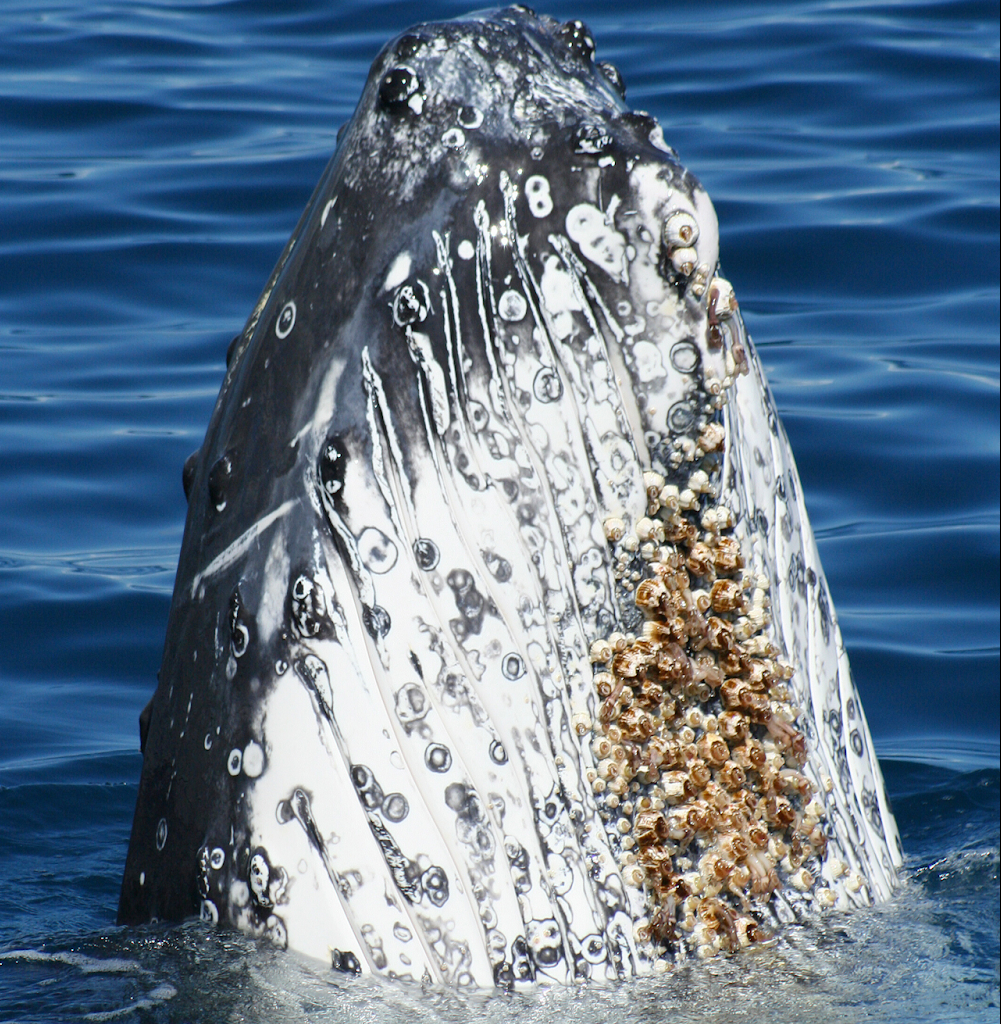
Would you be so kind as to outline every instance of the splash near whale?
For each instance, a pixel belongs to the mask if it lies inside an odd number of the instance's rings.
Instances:
[[[409,30],[377,57],[357,110],[252,315],[228,353],[226,374],[203,446],[184,466],[189,507],[158,688],[142,720],[144,764],[118,912],[121,923],[200,916],[329,962],[334,968],[464,986],[625,978],[665,969],[676,960],[749,946],[824,907],[867,904],[891,893],[901,861],[899,840],[820,564],[789,445],[729,284],[719,275],[717,218],[709,199],[646,114],[628,109],[617,69],[596,61],[590,32],[515,8]]]

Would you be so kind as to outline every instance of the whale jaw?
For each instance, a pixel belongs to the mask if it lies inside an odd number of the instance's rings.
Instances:
[[[469,986],[618,978],[661,970],[675,959],[747,946],[823,906],[870,903],[893,890],[900,846],[824,579],[791,452],[729,284],[719,276],[717,217],[702,187],[680,164],[651,117],[626,109],[617,73],[594,63],[589,32],[513,9],[444,25],[418,26],[384,49],[328,169],[231,355],[204,445],[186,470],[190,501],[162,667],[149,718],[142,777],[118,918],[126,923],[199,914],[330,963],[333,968]]]

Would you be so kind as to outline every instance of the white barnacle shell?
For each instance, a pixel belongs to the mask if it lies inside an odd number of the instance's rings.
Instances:
[[[689,211],[679,210],[669,215],[664,224],[664,240],[671,248],[680,248],[693,247],[698,238],[699,230],[697,222]]]
[[[652,536],[655,526],[654,522],[649,518],[643,517],[636,523],[636,534],[640,541],[647,541]]]
[[[686,247],[675,249],[671,254],[671,263],[677,273],[686,277],[692,274],[696,267],[698,258],[695,248]]]
[[[833,890],[825,887],[818,890],[816,894],[816,898],[821,907],[828,909],[834,906],[837,901],[837,896]]]
[[[725,319],[730,317],[737,311],[738,307],[733,288],[729,281],[721,277],[717,276],[712,282],[709,289],[709,312],[711,317],[717,319]]]

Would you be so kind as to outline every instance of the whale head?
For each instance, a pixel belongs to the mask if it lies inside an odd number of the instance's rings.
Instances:
[[[720,276],[718,223],[710,200],[646,114],[628,109],[620,73],[598,62],[589,30],[514,8],[411,29],[382,50],[335,153],[243,331],[234,341],[205,442],[184,468],[189,507],[158,687],[145,717],[143,770],[118,915],[123,923],[201,915],[328,962],[337,970],[474,985],[618,978],[661,970],[680,958],[742,948],[825,906],[867,903],[892,891],[900,845],[816,550],[792,455],[730,284]]]

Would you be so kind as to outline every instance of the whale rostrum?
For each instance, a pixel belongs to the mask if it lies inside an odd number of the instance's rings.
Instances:
[[[652,117],[626,107],[620,74],[595,58],[589,29],[515,8],[412,29],[382,50],[338,147],[242,334],[235,339],[203,447],[184,466],[189,505],[158,688],[143,718],[143,767],[118,916],[123,924],[200,915],[322,960],[337,969],[466,986],[624,978],[756,943],[824,907],[870,904],[894,890],[901,847],[828,592],[788,441],[729,283],[719,275],[717,215],[698,181],[683,168]]]

